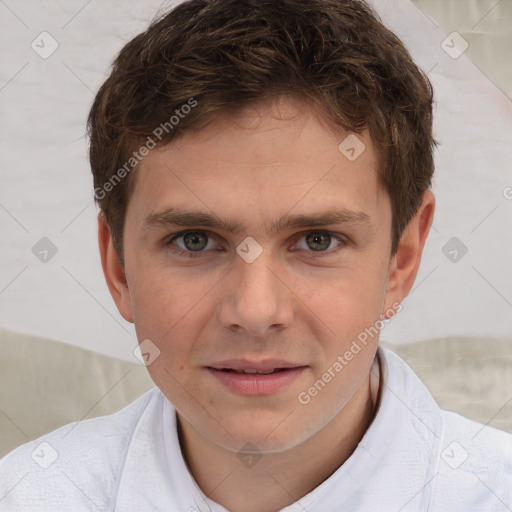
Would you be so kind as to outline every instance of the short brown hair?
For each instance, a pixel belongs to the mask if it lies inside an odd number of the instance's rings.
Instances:
[[[133,184],[133,169],[137,168],[140,148],[166,144],[183,133],[200,128],[208,118],[239,110],[252,103],[283,95],[296,97],[324,107],[336,124],[357,134],[367,127],[380,157],[379,180],[390,197],[392,209],[391,255],[395,253],[403,230],[418,209],[424,191],[430,187],[434,168],[433,151],[437,144],[432,135],[432,87],[427,76],[413,61],[409,53],[397,36],[384,26],[375,11],[362,0],[187,0],[152,22],[148,29],[127,43],[114,61],[112,72],[97,94],[88,118],[89,152],[97,203],[105,215],[117,251],[122,261],[124,219]]]

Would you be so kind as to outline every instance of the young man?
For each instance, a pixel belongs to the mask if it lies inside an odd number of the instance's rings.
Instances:
[[[486,511],[512,511],[512,436],[439,409],[424,386],[400,358],[378,346],[378,330],[395,314],[414,283],[436,204],[430,186],[433,169],[432,92],[428,78],[415,66],[403,45],[361,0],[189,0],[179,5],[122,48],[110,76],[97,95],[89,117],[90,155],[99,213],[99,241],[105,279],[120,313],[134,325],[155,387],[118,413],[66,426],[14,450],[0,462],[0,510],[205,511],[258,512],[280,511]],[[55,454],[43,468],[32,460],[36,451]]]

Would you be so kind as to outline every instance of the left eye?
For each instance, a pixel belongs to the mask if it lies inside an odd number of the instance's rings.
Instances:
[[[325,232],[311,232],[300,238],[300,241],[305,240],[305,245],[300,243],[295,246],[299,249],[304,250],[310,250],[314,252],[326,252],[330,249],[337,247],[342,243],[341,239],[330,234]],[[334,247],[330,247],[335,240],[339,243]]]

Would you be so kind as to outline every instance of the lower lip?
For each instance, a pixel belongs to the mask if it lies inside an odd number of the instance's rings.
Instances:
[[[247,374],[218,370],[211,368],[207,368],[208,371],[230,390],[243,395],[254,396],[261,396],[273,394],[289,385],[302,374],[306,367],[295,367],[271,374]]]

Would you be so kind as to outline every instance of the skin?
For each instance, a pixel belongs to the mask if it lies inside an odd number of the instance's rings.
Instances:
[[[139,340],[149,339],[160,349],[160,355],[147,367],[153,380],[178,411],[180,441],[185,459],[199,486],[209,497],[234,512],[269,512],[281,509],[310,492],[333,473],[350,456],[367,429],[372,413],[369,386],[370,369],[378,344],[377,335],[305,406],[297,400],[299,393],[309,389],[348,348],[357,335],[406,297],[414,282],[434,212],[435,200],[431,190],[424,193],[422,204],[402,236],[397,253],[391,258],[391,201],[377,180],[378,159],[368,132],[357,135],[367,148],[353,163],[337,149],[348,133],[321,121],[319,113],[294,100],[283,97],[273,103],[262,103],[231,116],[220,116],[199,132],[191,132],[146,156],[137,171],[135,187],[127,210],[124,232],[124,267],[120,262],[103,215],[99,215],[99,242],[105,278],[119,311],[127,321],[134,322]],[[308,367],[287,387],[269,396],[243,396],[226,388],[204,368],[217,361],[241,357],[257,360],[279,358]],[[237,234],[199,224],[189,227],[143,223],[149,216],[166,209],[198,210],[243,224],[244,229]],[[286,215],[313,214],[336,208],[364,212],[370,221],[288,228],[278,232],[266,232],[269,224]],[[206,232],[208,243],[195,259],[173,251],[192,252],[183,239],[171,240],[175,234],[185,230]],[[245,262],[235,250],[248,235],[256,240],[264,252],[252,263]],[[320,251],[306,236],[320,230],[340,235],[345,242],[330,237]],[[236,455],[250,442],[261,457],[250,468]]]

